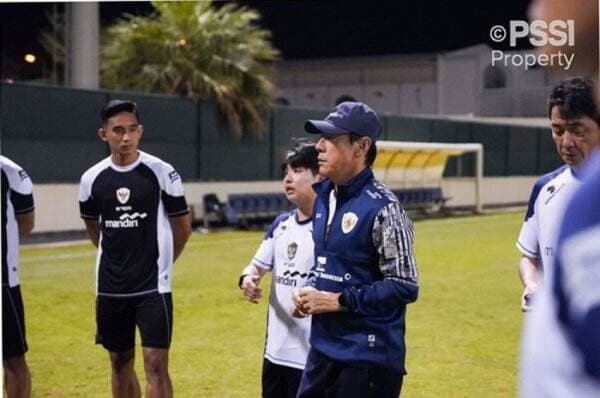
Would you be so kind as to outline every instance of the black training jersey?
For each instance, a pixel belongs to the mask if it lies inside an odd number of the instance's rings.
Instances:
[[[33,189],[31,180],[27,174],[22,168],[12,161],[4,156],[0,156],[1,176],[1,203],[2,213],[1,217],[2,229],[2,285],[13,287],[19,285],[19,236],[18,225],[16,219],[16,215],[30,212],[34,210],[34,206],[32,190]]]
[[[162,293],[171,291],[173,252],[173,240],[171,227],[168,218],[187,214],[188,210],[180,177],[171,165],[158,158],[140,151],[138,159],[133,163],[124,167],[116,166],[109,157],[101,161],[86,171],[81,178],[79,197],[81,217],[99,221],[101,228],[96,270],[96,290],[98,295],[115,296],[133,296],[157,291]]]

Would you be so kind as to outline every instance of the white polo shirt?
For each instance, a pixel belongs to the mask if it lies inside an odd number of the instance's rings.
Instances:
[[[553,271],[552,279],[536,298],[535,310],[527,314],[522,341],[519,378],[519,397],[524,398],[594,398],[600,396],[600,377],[589,372],[589,366],[594,366],[597,373],[599,360],[596,352],[600,339],[598,333],[600,298],[599,292],[600,226],[597,200],[600,189],[598,184],[600,173],[600,156],[596,156],[590,164],[595,172],[589,176],[587,185],[571,195],[572,199],[563,209],[564,216],[554,227],[557,238],[557,257],[553,259],[551,267]]]
[[[532,258],[540,259],[543,267],[543,285],[548,285],[551,280],[552,273],[551,266],[555,250],[559,225],[566,206],[574,190],[581,185],[570,167],[565,165],[539,178],[536,182],[531,193],[527,213],[515,246],[525,255]]]

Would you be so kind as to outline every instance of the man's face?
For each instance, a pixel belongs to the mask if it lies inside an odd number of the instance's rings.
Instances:
[[[124,156],[136,155],[140,139],[143,133],[143,126],[139,124],[138,120],[134,114],[129,112],[121,112],[109,118],[104,126],[97,132],[101,140],[108,143],[112,153]]]
[[[311,185],[318,181],[318,175],[314,175],[310,169],[302,167],[291,167],[288,163],[284,170],[284,175],[283,179],[284,189],[286,196],[292,203],[297,204],[304,200],[314,200],[315,193]]]
[[[552,110],[551,117],[552,135],[558,152],[564,162],[570,166],[577,167],[594,150],[600,146],[600,127],[594,120],[587,116],[580,117],[568,120],[562,118],[559,109],[556,105]]]
[[[341,184],[345,183],[360,172],[365,166],[365,156],[369,145],[365,143],[370,139],[363,137],[359,140],[354,142],[350,142],[350,135],[346,134],[338,135],[333,135],[323,134],[315,146],[318,152],[319,170],[319,174],[324,177],[328,177],[336,184]]]

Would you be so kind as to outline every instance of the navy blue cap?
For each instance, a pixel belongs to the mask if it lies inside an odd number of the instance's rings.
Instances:
[[[323,120],[307,120],[304,127],[308,133],[315,134],[329,134],[333,135],[342,134],[355,134],[361,136],[369,136],[374,142],[378,139],[382,132],[382,125],[376,113],[366,104],[359,102],[342,102],[334,108],[334,110]]]

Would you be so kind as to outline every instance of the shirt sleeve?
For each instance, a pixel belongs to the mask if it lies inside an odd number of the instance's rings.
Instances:
[[[86,174],[84,174],[81,179],[79,187],[79,191],[78,196],[80,211],[80,216],[82,219],[95,220],[99,220],[99,212],[95,201],[92,195],[92,186],[93,180]]]
[[[10,199],[14,208],[15,214],[22,214],[30,212],[34,210],[33,187],[32,181],[24,169],[19,168],[8,176],[9,187],[11,191]]]
[[[526,215],[517,241],[516,246],[521,253],[528,257],[540,259],[539,241],[538,213],[536,206],[538,195],[539,195],[542,183],[539,180],[534,186],[530,195]]]
[[[343,293],[345,302],[349,310],[367,315],[379,313],[386,310],[392,310],[401,305],[413,302],[417,299],[419,287],[418,282],[418,272],[413,250],[414,232],[412,222],[401,207],[398,202],[391,202],[377,213],[374,222],[372,232],[372,240],[378,254],[378,267],[384,278],[368,286],[346,289]]]
[[[270,238],[265,236],[259,247],[256,252],[251,262],[260,268],[267,270],[272,270],[273,266],[274,258],[274,240],[271,236]]]
[[[270,271],[273,267],[275,259],[275,243],[278,233],[277,227],[290,215],[288,213],[277,217],[271,224],[265,234],[262,242],[252,260],[255,265],[263,269]]]
[[[166,164],[166,168],[161,179],[161,196],[166,212],[169,217],[177,217],[189,213],[188,206],[184,195],[184,191],[182,181],[179,175],[172,166]]]

